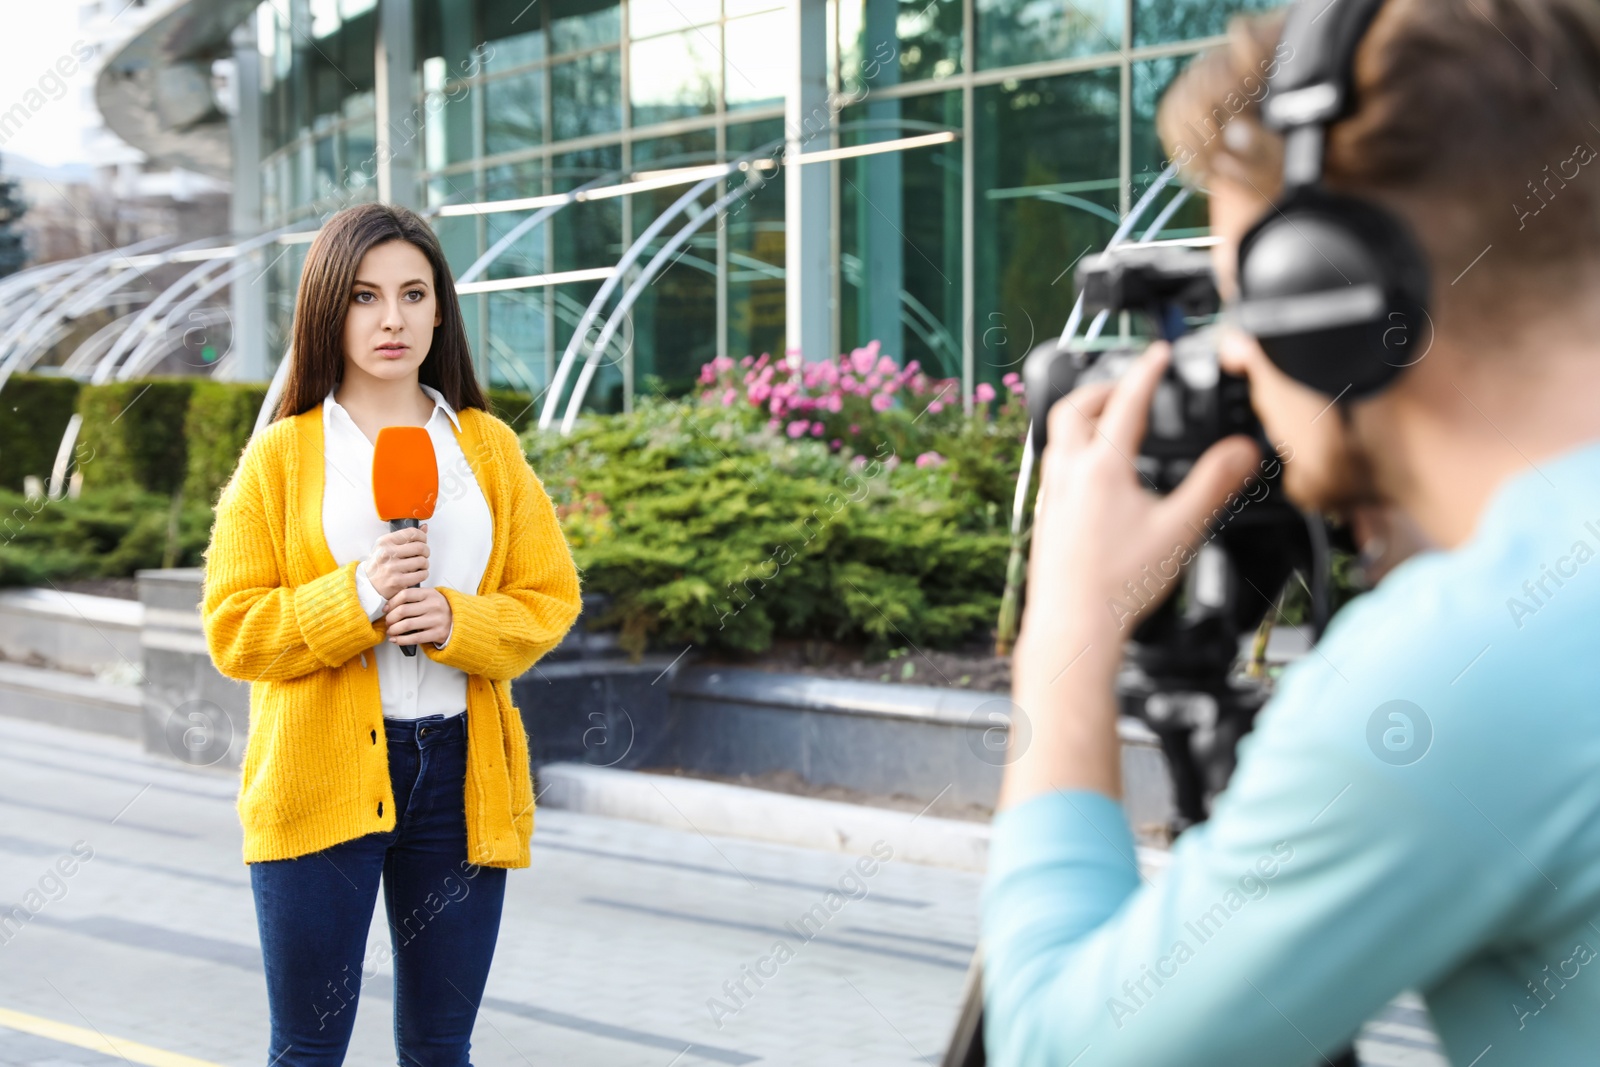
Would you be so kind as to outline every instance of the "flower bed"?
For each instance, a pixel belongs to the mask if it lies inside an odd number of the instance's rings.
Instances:
[[[657,396],[642,399],[631,414],[585,418],[569,438],[531,432],[524,440],[531,461],[555,503],[589,592],[608,594],[612,604],[589,625],[617,627],[625,648],[752,655],[781,639],[817,639],[860,648],[872,659],[908,645],[946,650],[985,636],[996,620],[1010,542],[1008,519],[1027,416],[1014,378],[1000,396],[989,386],[974,391],[974,417],[964,415],[957,381],[927,377],[914,363],[901,367],[871,344],[834,361],[793,366],[766,356],[716,360],[702,368],[699,393],[682,401]]]

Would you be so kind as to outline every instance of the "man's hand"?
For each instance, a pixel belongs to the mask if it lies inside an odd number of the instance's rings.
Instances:
[[[1243,435],[1227,438],[1208,449],[1176,490],[1164,498],[1153,494],[1134,465],[1145,431],[1149,407],[1171,353],[1165,342],[1152,345],[1119,382],[1082,386],[1052,406],[1031,541],[1027,616],[1048,628],[1072,627],[1108,641],[1124,640],[1137,617],[1142,617],[1175,586],[1176,569],[1203,537],[1204,519],[1241,485],[1259,456],[1256,444]],[[1145,593],[1147,605],[1142,609],[1126,583]],[[1135,618],[1126,617],[1117,604],[1136,610]]]
[[[424,641],[443,643],[451,632],[453,617],[449,602],[437,588],[427,587],[404,588],[388,599],[387,611],[384,617],[387,627],[387,641],[398,645],[419,644]]]
[[[1207,450],[1177,489],[1164,498],[1152,493],[1133,465],[1146,429],[1148,409],[1171,352],[1167,343],[1154,344],[1119,382],[1084,385],[1052,406],[1032,531],[1026,605],[1012,664],[1013,719],[1023,716],[1026,727],[1013,726],[1010,759],[1002,787],[1001,809],[1053,788],[1085,788],[1120,797],[1120,748],[1116,732],[1117,711],[1112,686],[1123,646],[1138,621],[1176,589],[1179,568],[1203,537],[1204,519],[1242,483],[1257,461],[1258,449],[1248,437],[1229,437]],[[1130,581],[1144,599],[1129,593]]]

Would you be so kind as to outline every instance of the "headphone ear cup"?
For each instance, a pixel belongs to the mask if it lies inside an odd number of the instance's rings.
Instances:
[[[1297,191],[1256,223],[1241,242],[1238,265],[1240,326],[1255,335],[1270,359],[1289,376],[1328,395],[1356,398],[1379,392],[1424,354],[1432,338],[1427,310],[1428,270],[1417,244],[1399,218],[1370,202],[1307,187]]]

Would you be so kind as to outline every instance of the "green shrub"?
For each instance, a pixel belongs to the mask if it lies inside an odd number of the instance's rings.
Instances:
[[[485,389],[491,413],[509,425],[519,433],[533,421],[537,420],[538,409],[532,396],[527,392],[500,388]]]
[[[46,586],[56,581],[90,577],[131,577],[138,569],[168,566],[200,566],[213,521],[212,508],[198,501],[183,504],[170,531],[172,499],[127,484],[85,491],[79,499],[25,501],[21,494],[0,489],[0,586]]]
[[[169,497],[185,483],[187,472],[187,446],[185,431],[190,395],[198,379],[190,377],[170,376],[84,386],[79,395],[77,410],[83,417],[79,440],[86,446],[81,464],[85,487],[108,488],[128,484]]]
[[[870,656],[901,645],[952,648],[994,622],[1008,549],[1007,510],[992,496],[989,474],[974,457],[918,465],[886,438],[869,450],[831,452],[828,443],[750,428],[713,410],[645,396],[630,415],[587,417],[569,438],[531,430],[524,438],[529,457],[555,502],[587,590],[609,594],[611,607],[590,625],[619,627],[624,645],[637,655],[649,647],[678,648],[689,641],[703,648],[752,653],[767,649],[775,638],[818,638],[866,645]],[[982,451],[975,435],[953,451]]]
[[[239,383],[200,379],[195,382],[185,416],[184,435],[187,445],[187,471],[183,489],[186,500],[214,505],[216,497],[236,466],[254,428],[255,422],[268,390],[267,383]]]
[[[74,411],[81,385],[77,380],[65,377],[33,374],[18,374],[9,378],[0,392],[0,487],[21,493],[26,475],[36,475],[47,485],[63,435]]]

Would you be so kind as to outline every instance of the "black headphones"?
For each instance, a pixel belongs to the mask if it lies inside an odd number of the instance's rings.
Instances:
[[[1322,188],[1326,127],[1351,112],[1353,56],[1383,0],[1296,0],[1287,15],[1282,38],[1294,49],[1271,76],[1262,106],[1263,124],[1285,136],[1282,198],[1244,235],[1239,248],[1237,276],[1240,298],[1235,314],[1239,326],[1256,337],[1269,358],[1289,376],[1334,398],[1353,399],[1379,392],[1424,354],[1432,336],[1427,304],[1430,281],[1426,259],[1406,224],[1391,212],[1370,201]]]

